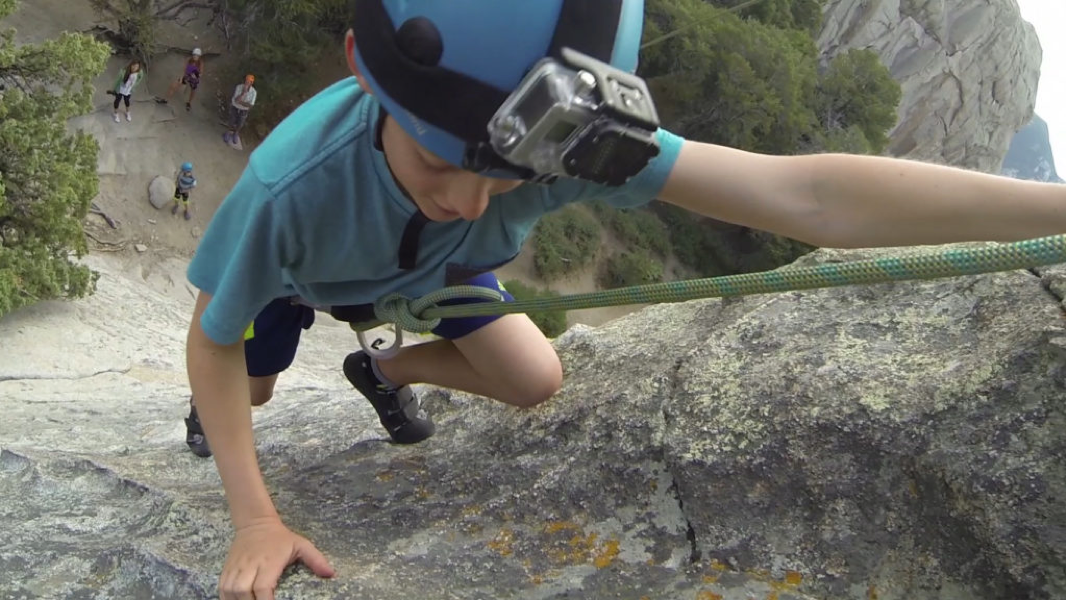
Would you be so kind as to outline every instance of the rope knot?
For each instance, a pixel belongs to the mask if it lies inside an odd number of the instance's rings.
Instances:
[[[422,299],[412,301],[403,295],[394,293],[381,297],[375,303],[374,307],[376,317],[381,321],[394,323],[404,330],[416,333],[424,333],[432,331],[440,324],[440,318],[432,319],[425,319],[421,316],[424,311],[434,305],[434,303],[427,303]]]

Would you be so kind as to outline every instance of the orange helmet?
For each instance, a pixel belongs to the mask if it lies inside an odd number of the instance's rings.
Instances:
[[[256,77],[252,74],[247,74],[244,80],[248,83],[254,83]]]

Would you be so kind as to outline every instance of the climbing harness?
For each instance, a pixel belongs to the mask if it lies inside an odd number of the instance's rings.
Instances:
[[[365,351],[378,358],[390,358],[402,348],[402,332],[426,333],[435,328],[443,318],[586,309],[637,304],[674,303],[704,298],[729,297],[799,290],[872,284],[899,281],[936,279],[1032,268],[1066,262],[1066,234],[1052,236],[1002,244],[944,249],[934,252],[801,267],[790,266],[770,271],[634,286],[587,293],[504,302],[499,292],[485,288],[472,286],[450,286],[413,300],[398,294],[386,295],[373,304],[376,320],[350,324]],[[364,332],[387,323],[396,324],[396,339],[390,348],[381,350],[366,343]],[[460,298],[478,298],[489,302],[439,306],[441,302]]]

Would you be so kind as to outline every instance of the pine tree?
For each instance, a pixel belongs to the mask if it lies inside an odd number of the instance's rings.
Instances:
[[[13,31],[0,32],[0,316],[20,307],[46,299],[83,297],[93,291],[95,277],[88,268],[73,261],[87,252],[82,223],[98,190],[96,141],[87,133],[68,131],[67,120],[91,110],[92,89],[90,82],[103,71],[110,49],[84,34],[64,33],[55,39],[32,45],[15,45]],[[15,0],[0,0],[0,20],[15,11]]]

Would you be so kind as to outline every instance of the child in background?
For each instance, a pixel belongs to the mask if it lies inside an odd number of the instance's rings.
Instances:
[[[133,59],[120,74],[113,87],[113,94],[115,95],[113,119],[116,123],[120,122],[119,111],[120,102],[124,102],[125,106],[125,116],[127,121],[131,121],[130,104],[133,90],[143,77],[143,73],[139,61]]]
[[[246,122],[249,111],[255,104],[257,93],[254,87],[255,78],[253,74],[248,74],[243,82],[237,85],[231,98],[229,130],[223,136],[224,141],[235,146],[239,144],[239,132]]]
[[[201,48],[194,48],[190,57],[186,59],[181,76],[170,87],[165,98],[157,98],[157,102],[164,104],[175,94],[179,87],[185,86],[189,86],[189,94],[186,103],[186,110],[190,112],[192,103],[195,97],[198,86],[204,74],[204,63]]]
[[[174,198],[174,205],[172,209],[172,215],[177,214],[179,207],[183,207],[185,220],[191,219],[188,202],[189,202],[189,192],[197,185],[197,181],[193,174],[193,165],[189,161],[182,164],[181,170],[176,179],[176,186]]]

